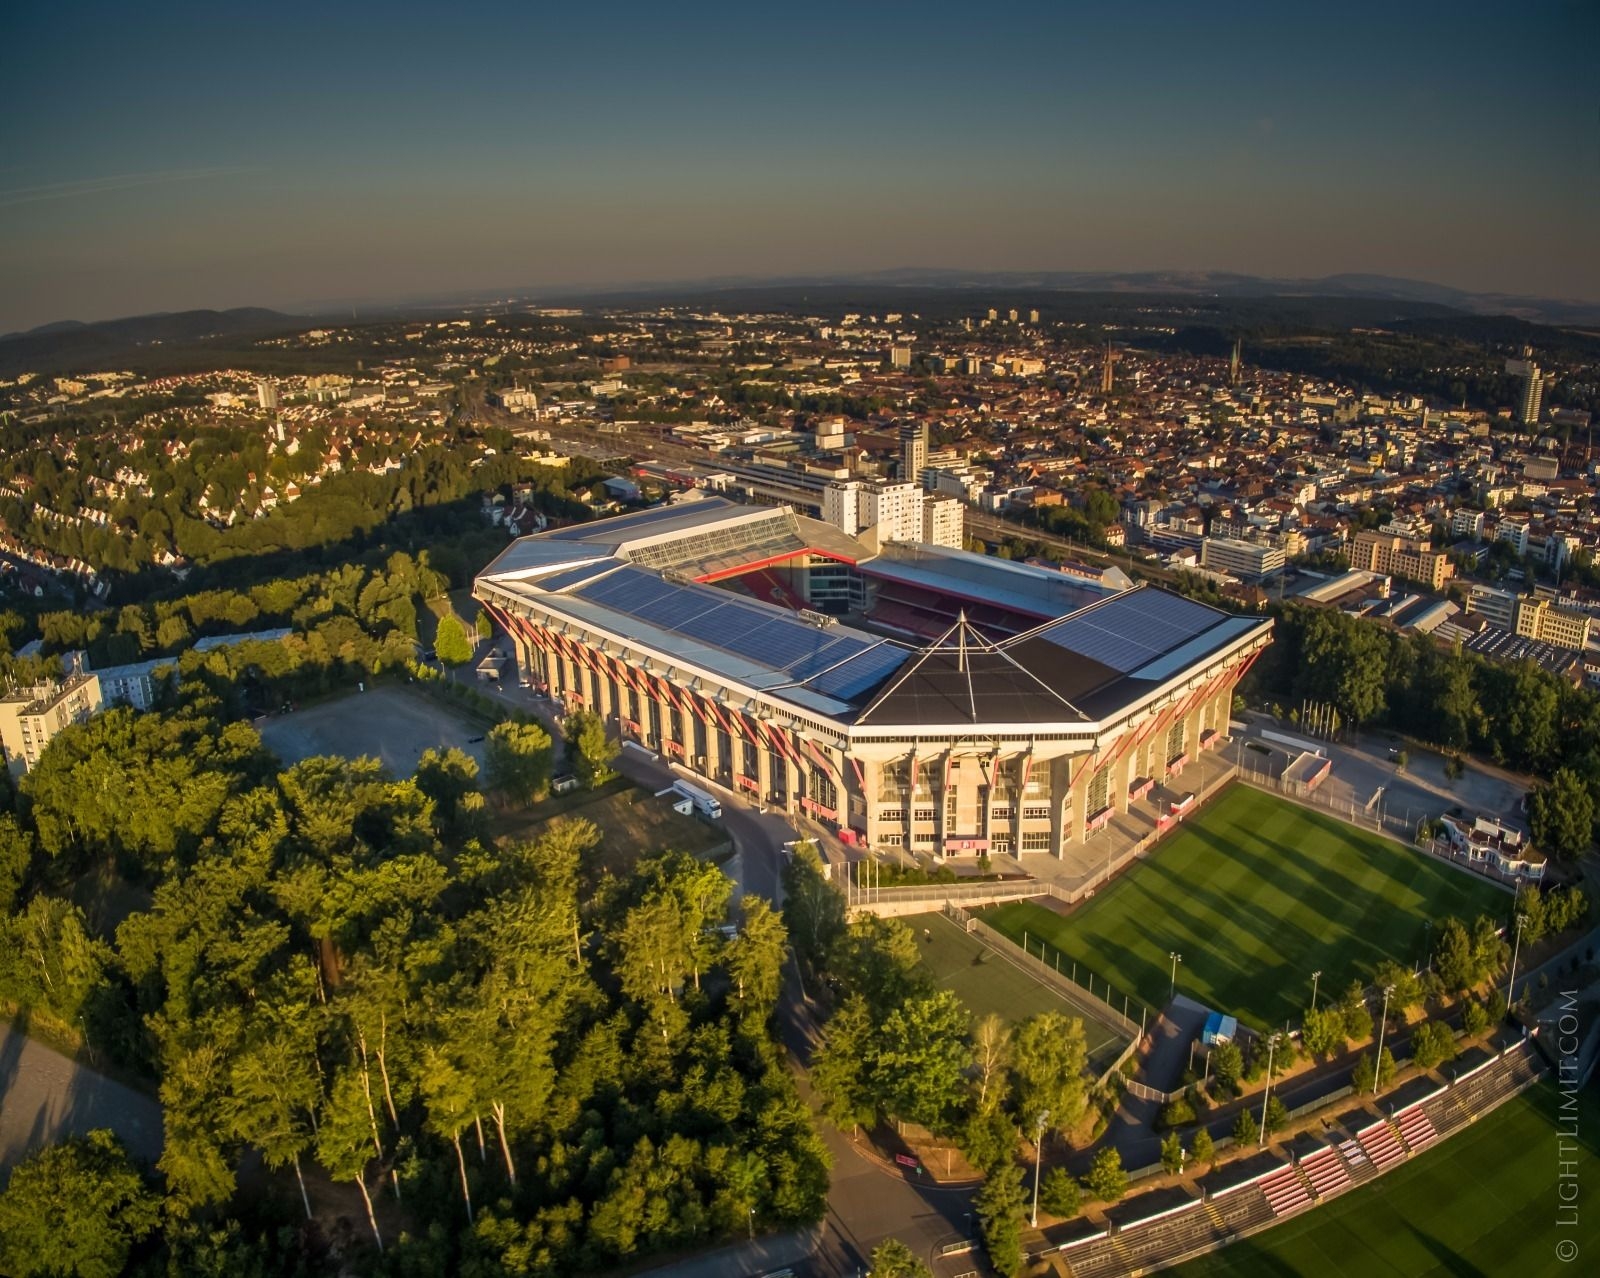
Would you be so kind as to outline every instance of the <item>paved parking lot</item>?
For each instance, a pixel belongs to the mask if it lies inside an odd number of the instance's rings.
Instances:
[[[257,725],[264,741],[286,764],[317,755],[378,758],[394,777],[412,776],[421,755],[427,749],[460,748],[483,765],[483,726],[456,713],[451,707],[422,694],[397,686],[383,686],[355,693],[286,714],[275,715]]]

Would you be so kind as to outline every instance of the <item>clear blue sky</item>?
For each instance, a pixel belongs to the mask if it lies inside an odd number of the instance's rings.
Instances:
[[[326,299],[388,299],[464,290],[924,266],[1002,269],[1221,269],[1284,276],[1378,271],[1477,289],[1600,299],[1600,5],[1591,0],[1299,3],[682,4],[116,3],[11,0],[0,16],[0,329],[195,306],[305,305]]]

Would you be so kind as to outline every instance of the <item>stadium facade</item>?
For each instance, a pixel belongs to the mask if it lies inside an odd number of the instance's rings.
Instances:
[[[1152,586],[1117,590],[1054,570],[921,543],[869,545],[786,507],[749,507],[707,498],[519,538],[477,577],[473,594],[515,641],[522,669],[567,710],[591,707],[621,735],[728,789],[819,822],[847,841],[953,855],[994,852],[1060,855],[1159,788],[1180,789],[1184,765],[1226,738],[1235,686],[1270,639],[1271,621],[1235,616]]]

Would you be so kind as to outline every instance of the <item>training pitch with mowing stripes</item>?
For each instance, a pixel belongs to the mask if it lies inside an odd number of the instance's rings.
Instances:
[[[964,932],[959,925],[941,912],[906,917],[903,921],[914,931],[923,966],[939,986],[957,994],[977,1018],[996,1013],[1013,1025],[1037,1013],[1054,1011],[1083,1020],[1091,1070],[1098,1074],[1112,1063],[1128,1041],[1114,1023],[1091,1016],[1086,1008],[1078,1006],[1035,978],[1017,961],[1012,961]]]
[[[1452,914],[1469,924],[1481,912],[1504,924],[1510,920],[1513,896],[1493,883],[1324,814],[1236,783],[1109,886],[1064,916],[1027,900],[984,909],[982,921],[1038,953],[1041,939],[1082,969],[1156,1007],[1165,1006],[1172,988],[1172,953],[1179,953],[1176,991],[1258,1028],[1300,1021],[1311,999],[1312,971],[1321,971],[1318,999],[1338,998],[1354,977],[1368,983],[1377,964],[1388,958],[1411,967],[1428,958],[1429,924]]]

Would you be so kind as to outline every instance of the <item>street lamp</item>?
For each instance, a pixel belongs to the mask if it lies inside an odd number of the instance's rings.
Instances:
[[[1383,1010],[1380,1020],[1379,1033],[1374,1068],[1374,1076],[1373,1095],[1377,1093],[1381,1071],[1381,1058],[1383,1047],[1383,1041],[1386,1024],[1388,1003],[1394,989],[1393,984],[1384,986],[1384,995]]]
[[[1042,1140],[1046,1124],[1049,1118],[1049,1110],[1043,1110],[1038,1117],[1036,1129],[1036,1149],[1035,1180],[1031,1221],[1031,1227],[1037,1228],[1038,1201],[1040,1177],[1043,1157]]]
[[[1513,957],[1508,984],[1506,1003],[1508,1009],[1514,1005],[1514,985],[1517,962],[1520,950],[1520,934],[1525,921],[1525,915],[1518,913],[1515,919],[1515,927],[1516,931]]]
[[[1169,956],[1172,961],[1171,988],[1169,992],[1169,1001],[1175,994],[1176,968],[1182,960],[1182,955],[1178,951],[1169,952]]]
[[[1322,973],[1319,969],[1312,973],[1313,983],[1313,989],[1312,1010],[1316,1010],[1318,983]]]
[[[1267,1108],[1271,1085],[1273,1060],[1278,1033],[1274,1032],[1269,1037],[1269,1056],[1263,1100],[1262,1115],[1258,1135],[1258,1148],[1264,1143],[1267,1133]]]

